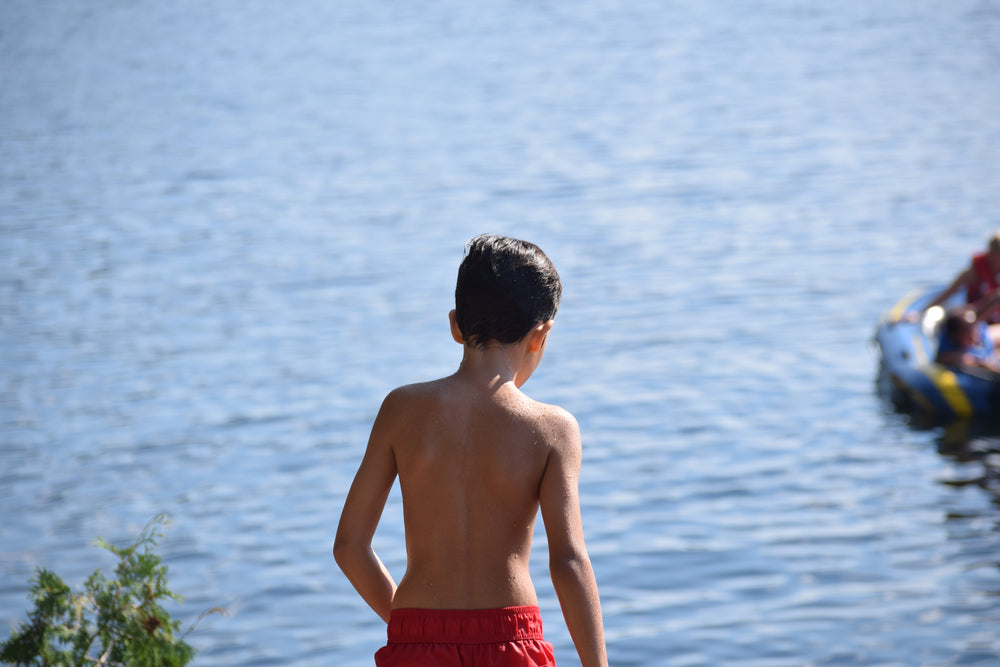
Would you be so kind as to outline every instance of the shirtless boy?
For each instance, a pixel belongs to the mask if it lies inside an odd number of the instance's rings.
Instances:
[[[464,351],[459,369],[449,377],[396,389],[386,397],[374,423],[366,451],[344,505],[334,547],[335,560],[365,601],[388,623],[388,643],[374,656],[377,667],[453,665],[554,666],[553,647],[543,639],[541,618],[528,564],[535,520],[540,508],[549,546],[551,579],[583,667],[606,667],[607,661],[598,590],[583,536],[578,493],[582,443],[576,420],[562,408],[534,401],[519,390],[540,363],[561,297],[560,278],[547,256],[533,244],[501,236],[485,235],[471,239],[457,277],[456,308],[450,312],[451,332]],[[398,586],[370,546],[387,497],[397,474],[402,495],[407,559],[406,571]]]

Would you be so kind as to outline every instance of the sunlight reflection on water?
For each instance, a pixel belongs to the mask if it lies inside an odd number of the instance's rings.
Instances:
[[[586,440],[582,493],[588,541],[601,586],[613,665],[951,664],[1000,657],[996,498],[980,485],[955,483],[983,474],[981,462],[938,456],[934,433],[909,428],[873,395],[876,356],[868,344],[878,315],[907,290],[958,270],[997,222],[1000,140],[995,34],[1000,15],[971,0],[954,3],[795,3],[520,5],[363,6],[199,3],[45,7],[12,1],[0,9],[8,84],[0,94],[0,230],[0,332],[3,453],[0,611],[10,625],[22,614],[27,579],[37,563],[77,582],[101,563],[90,538],[126,540],[161,510],[173,516],[163,549],[186,616],[221,603],[232,616],[204,621],[192,638],[203,665],[368,665],[385,631],[336,570],[329,552],[339,511],[380,399],[394,385],[452,372],[459,355],[446,326],[463,241],[488,229],[531,238],[552,255],[567,288],[544,366],[526,389],[577,414]],[[547,578],[541,531],[532,561],[550,638],[561,662],[573,663],[574,653]],[[405,565],[398,496],[392,495],[375,546],[398,577]]]

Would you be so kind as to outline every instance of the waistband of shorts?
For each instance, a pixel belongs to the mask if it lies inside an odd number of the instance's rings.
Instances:
[[[442,643],[477,644],[537,639],[543,640],[542,621],[539,606],[528,605],[492,609],[452,610],[407,608],[391,610],[387,633],[389,643],[424,643],[429,642]]]

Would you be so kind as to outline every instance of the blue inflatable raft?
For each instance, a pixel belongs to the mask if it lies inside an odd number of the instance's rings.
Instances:
[[[940,292],[940,288],[913,292],[895,305],[881,320],[876,330],[875,339],[881,352],[880,384],[888,388],[894,402],[908,410],[939,423],[962,419],[997,419],[1000,415],[1000,378],[987,372],[956,371],[933,362],[937,350],[938,330],[945,311],[940,307],[926,308]]]

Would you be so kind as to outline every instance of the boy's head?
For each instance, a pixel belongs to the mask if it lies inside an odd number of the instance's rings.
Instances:
[[[466,246],[466,253],[459,269],[455,293],[457,325],[466,343],[484,349],[493,341],[503,344],[519,342],[534,326],[554,318],[561,300],[561,281],[553,264],[541,249],[532,243],[498,235],[484,234],[471,239]]]
[[[1000,265],[1000,230],[990,237],[988,244],[988,254],[994,266]]]
[[[977,318],[974,311],[965,307],[958,307],[947,311],[943,325],[943,335],[954,344],[964,347],[977,343],[977,330],[976,326]]]

